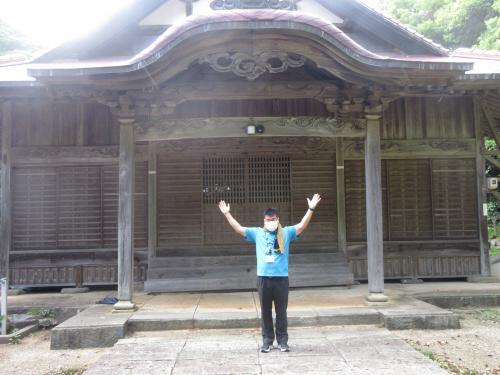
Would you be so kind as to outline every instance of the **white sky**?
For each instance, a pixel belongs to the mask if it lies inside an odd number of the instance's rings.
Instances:
[[[0,18],[22,32],[31,39],[42,46],[50,47],[90,31],[120,9],[124,8],[135,0],[0,0]],[[376,5],[378,0],[361,0],[370,5]]]
[[[0,0],[0,19],[13,26],[35,42],[39,43],[43,46],[51,46],[85,33],[104,21],[118,10],[130,4],[133,0]]]

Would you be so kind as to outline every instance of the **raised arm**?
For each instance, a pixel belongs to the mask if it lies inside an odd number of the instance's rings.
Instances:
[[[302,219],[301,222],[296,225],[296,231],[297,235],[300,235],[307,227],[312,217],[313,213],[314,210],[321,199],[320,195],[316,193],[313,197],[312,199],[306,198],[308,203],[308,207],[309,207],[306,213]]]
[[[220,201],[219,204],[219,208],[222,213],[226,218],[228,222],[234,230],[234,231],[242,236],[245,236],[245,229],[234,219],[230,213],[230,205],[225,203],[225,201]]]

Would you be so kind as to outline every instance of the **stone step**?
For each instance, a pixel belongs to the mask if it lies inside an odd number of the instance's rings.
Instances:
[[[217,311],[205,312],[197,311],[193,316],[171,315],[163,313],[153,313],[135,314],[127,321],[127,332],[155,331],[170,330],[199,329],[229,329],[252,328],[260,327],[260,319],[258,311],[221,312]],[[289,327],[339,325],[380,325],[382,320],[380,315],[375,309],[368,307],[342,307],[331,309],[317,309],[313,311],[288,310],[288,323]]]

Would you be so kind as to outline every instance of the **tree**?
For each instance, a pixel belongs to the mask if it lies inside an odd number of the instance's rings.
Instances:
[[[467,47],[478,46],[482,48],[500,48],[500,0],[381,0],[381,9],[403,23],[410,26],[427,37],[449,48]]]
[[[500,0],[496,0],[493,5],[493,9],[496,11],[498,15],[489,19],[485,21],[486,25],[486,29],[481,35],[477,44],[478,48],[489,49],[493,49],[500,50]]]

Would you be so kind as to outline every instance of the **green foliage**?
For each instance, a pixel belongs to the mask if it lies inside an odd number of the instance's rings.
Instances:
[[[14,334],[13,336],[9,338],[9,344],[15,345],[20,343],[21,339],[19,335],[16,333],[20,330],[18,328],[14,328],[10,333],[10,334]]]
[[[450,359],[442,357],[436,353],[430,350],[423,350],[418,347],[416,349],[420,351],[424,355],[430,359],[438,363],[439,366],[447,371],[452,374],[463,375],[477,375],[479,374],[476,370],[463,367],[464,366],[458,366],[452,362]]]
[[[493,5],[493,9],[497,12],[497,16],[492,17],[485,21],[486,26],[486,30],[480,35],[477,45],[478,47],[484,49],[493,49],[500,50],[500,0],[495,0]]]
[[[33,308],[29,310],[28,309],[27,314],[30,315],[40,318],[54,318],[54,316],[55,316],[53,311],[47,308]]]
[[[427,37],[449,48],[468,47],[476,46],[487,49],[500,48],[500,0],[381,0],[381,8],[386,12],[403,23],[410,26]]]

